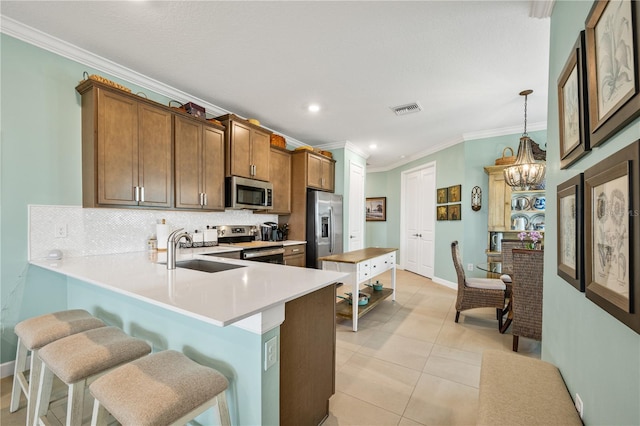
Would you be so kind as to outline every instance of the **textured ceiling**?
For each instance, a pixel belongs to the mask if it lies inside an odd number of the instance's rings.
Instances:
[[[259,119],[263,125],[305,144],[318,145],[349,142],[368,157],[369,170],[390,168],[423,153],[475,136],[512,130],[520,133],[523,123],[523,99],[517,94],[524,89],[535,90],[529,98],[528,123],[546,123],[549,37],[549,19],[530,18],[530,1],[409,1],[300,1],[191,1],[157,2],[152,1],[64,2],[1,1],[2,15],[86,50],[236,114]],[[418,101],[424,110],[416,114],[397,116],[388,108]],[[312,115],[305,108],[312,101],[321,105],[321,112]],[[379,147],[375,150],[368,148],[373,142]]]

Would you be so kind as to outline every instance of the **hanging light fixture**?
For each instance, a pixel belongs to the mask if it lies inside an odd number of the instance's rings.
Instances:
[[[527,96],[533,92],[532,90],[525,90],[519,93],[525,97],[524,120],[524,132],[521,138],[515,163],[504,170],[505,183],[517,190],[528,190],[536,186],[541,184],[545,177],[546,163],[535,161],[532,151],[531,140],[528,136],[527,131]]]

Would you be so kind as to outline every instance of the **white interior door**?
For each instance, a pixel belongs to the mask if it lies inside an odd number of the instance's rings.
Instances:
[[[403,220],[402,243],[403,249],[402,257],[405,269],[418,274],[431,278],[434,273],[435,203],[436,184],[435,179],[435,163],[430,163],[420,168],[403,173]]]
[[[365,202],[364,193],[364,168],[360,165],[350,161],[349,174],[350,178],[349,195],[349,214],[347,235],[348,235],[347,251],[350,251],[362,249],[364,245],[364,222],[365,218],[364,211]]]

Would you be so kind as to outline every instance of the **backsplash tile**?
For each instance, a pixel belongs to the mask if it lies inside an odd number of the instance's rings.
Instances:
[[[247,210],[228,210],[224,212],[190,212],[151,210],[94,208],[84,208],[76,206],[29,205],[28,210],[29,219],[28,242],[29,259],[45,258],[51,249],[60,249],[65,257],[72,257],[142,251],[146,251],[148,238],[156,233],[156,222],[164,218],[172,230],[182,228],[189,232],[205,229],[207,225],[213,226],[224,225],[255,225],[268,221],[278,221],[277,215],[255,214]],[[57,225],[66,225],[67,238],[56,238],[55,229]]]

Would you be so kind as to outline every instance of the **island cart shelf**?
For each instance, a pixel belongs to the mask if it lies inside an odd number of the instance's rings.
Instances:
[[[322,263],[323,270],[349,273],[348,277],[344,280],[344,284],[351,287],[355,302],[351,306],[347,300],[338,301],[336,308],[336,316],[352,319],[354,333],[358,329],[358,318],[368,312],[383,300],[391,296],[395,301],[396,275],[396,248],[368,248],[360,250],[318,258]],[[377,292],[371,288],[359,290],[360,284],[371,281],[371,279],[389,270],[391,271],[391,288],[384,288]],[[357,293],[365,293],[370,297],[367,305],[359,306],[357,302]]]
[[[358,317],[360,317],[371,310],[379,303],[390,296],[395,292],[392,289],[384,288],[379,291],[374,291],[360,290],[359,294],[366,294],[369,298],[368,304],[362,306],[358,306]],[[353,307],[348,300],[342,300],[336,304],[336,315],[343,318],[351,319],[353,315]]]

